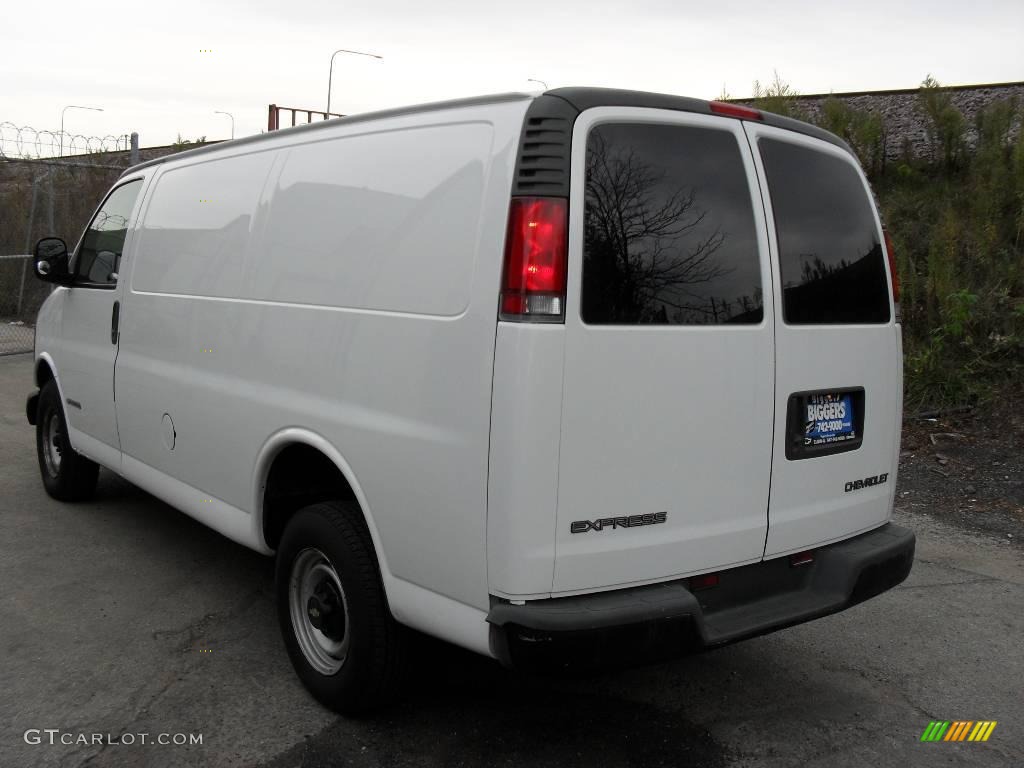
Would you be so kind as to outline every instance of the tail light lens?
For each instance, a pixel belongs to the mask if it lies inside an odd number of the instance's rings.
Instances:
[[[900,288],[898,275],[896,265],[894,248],[889,234],[887,230],[883,231],[891,278],[893,298],[894,303],[898,304],[900,300]]]
[[[500,318],[508,320],[559,320],[564,318],[567,265],[567,200],[560,198],[516,197],[511,200],[506,244],[503,281],[500,306]]]
[[[689,580],[689,586],[691,591],[695,591],[712,588],[718,586],[720,578],[718,573],[710,573],[692,577]]]
[[[811,564],[814,560],[814,551],[806,551],[800,553],[794,554],[790,556],[790,565],[793,567],[798,567]]]

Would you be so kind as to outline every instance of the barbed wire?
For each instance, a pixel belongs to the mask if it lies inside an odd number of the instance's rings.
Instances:
[[[0,122],[0,159],[34,159],[64,157],[78,155],[122,151],[130,149],[130,139],[129,135],[117,136],[109,135],[101,137],[76,134],[55,130],[42,130],[29,126],[17,126],[13,122]]]

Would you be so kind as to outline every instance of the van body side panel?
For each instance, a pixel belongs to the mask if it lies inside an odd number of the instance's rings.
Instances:
[[[248,512],[211,497],[195,488],[125,455],[122,465],[121,476],[170,505],[182,511],[231,540],[265,554],[270,554],[271,550],[255,537],[251,526],[252,516]]]
[[[564,325],[498,322],[495,356],[490,451],[488,516],[488,574],[491,594],[518,599],[550,595],[555,561],[555,529],[558,483],[562,382],[565,331]]]
[[[876,528],[890,519],[895,484],[901,423],[902,361],[881,229],[866,179],[850,152],[817,139],[764,125],[745,123],[761,184],[770,231],[776,303],[776,392],[769,528],[764,554],[766,558],[810,549]],[[862,389],[864,399],[855,394],[851,402],[862,422],[857,447],[836,453],[802,456],[794,446],[793,422],[788,419],[791,398],[798,393],[819,392],[825,395]],[[766,170],[765,151],[780,153],[770,157],[791,158],[793,169],[775,164]],[[791,268],[798,257],[804,268],[795,275],[782,274],[780,247]],[[795,417],[811,428],[802,412]],[[849,223],[859,218],[860,229]],[[815,440],[813,430],[804,439]]]
[[[123,446],[128,455],[231,506],[254,514],[256,456],[271,435],[292,426],[312,431],[337,449],[358,482],[379,538],[386,585],[402,581],[439,597],[483,610],[488,606],[486,567],[486,478],[496,298],[515,144],[528,100],[423,113],[296,134],[244,149],[270,151],[270,160],[254,159],[244,196],[216,186],[237,156],[206,154],[187,164],[167,163],[160,174],[200,174],[203,162],[212,166],[202,198],[212,200],[216,217],[183,194],[160,203],[162,179],[158,179],[139,241],[140,280],[132,279],[130,322],[125,323],[117,377],[130,427]],[[159,427],[165,412],[174,420],[175,448],[170,450]],[[174,222],[174,205],[194,207]],[[395,615],[419,616],[395,604]],[[161,222],[158,204],[169,206]]]
[[[766,531],[773,411],[773,322],[765,224],[747,143],[738,120],[652,109],[614,107],[588,109],[577,118],[573,136],[565,358],[554,590],[557,595],[635,585],[754,562],[761,558]]]
[[[161,166],[146,204],[129,275],[130,287],[122,312],[120,353],[116,371],[117,403],[124,455],[234,508],[250,511],[251,457],[265,439],[246,407],[252,403],[246,390],[264,392],[263,413],[273,401],[265,368],[273,352],[261,348],[261,314],[256,307],[239,303],[252,268],[249,253],[261,196],[279,153],[266,148],[260,152],[205,158],[203,162]]]

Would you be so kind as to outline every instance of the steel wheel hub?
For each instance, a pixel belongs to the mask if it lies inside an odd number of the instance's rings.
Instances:
[[[350,642],[348,608],[344,590],[334,566],[322,552],[315,548],[306,548],[297,555],[292,566],[289,587],[289,613],[296,639],[305,659],[318,672],[324,675],[332,675],[338,672],[346,660]]]
[[[58,413],[54,411],[47,417],[43,427],[43,455],[48,473],[55,479],[58,475],[62,459],[63,447],[63,436],[61,430],[60,417]]]

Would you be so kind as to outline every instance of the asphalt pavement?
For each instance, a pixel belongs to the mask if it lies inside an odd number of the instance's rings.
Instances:
[[[1024,765],[1024,553],[995,532],[968,530],[922,508],[897,509],[896,520],[918,534],[917,560],[908,581],[890,592],[838,615],[673,663],[576,679],[534,678],[508,672],[489,660],[425,639],[416,645],[416,669],[403,702],[373,718],[347,721],[322,708],[300,687],[279,637],[272,595],[272,560],[239,547],[105,470],[94,501],[74,506],[47,497],[38,478],[33,429],[24,420],[24,399],[31,387],[31,355],[0,357],[0,767],[13,766],[665,766],[869,766]],[[998,723],[985,743],[921,743],[920,736],[931,720],[990,720]]]

